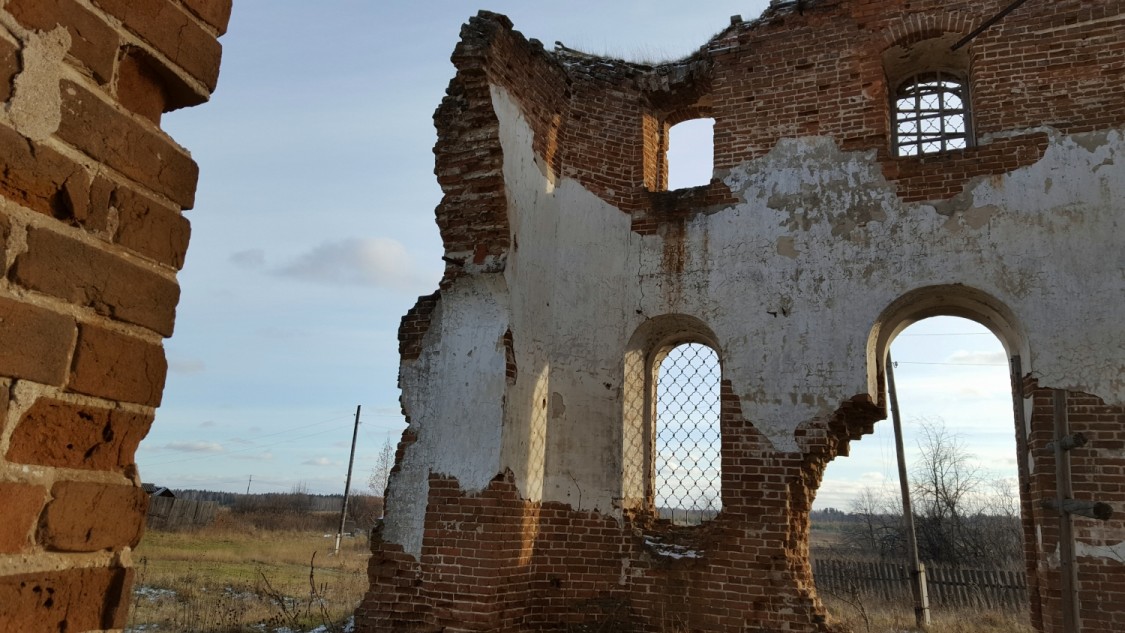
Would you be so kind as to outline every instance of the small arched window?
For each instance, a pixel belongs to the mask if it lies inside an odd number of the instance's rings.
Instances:
[[[967,82],[956,74],[939,71],[929,71],[911,75],[897,85],[893,100],[895,140],[895,155],[900,156],[913,156],[966,148],[970,143],[970,108]]]
[[[663,358],[657,357],[655,400],[653,491],[654,501],[660,515],[682,525],[696,525],[714,517],[721,508],[720,361],[715,349],[700,343],[684,343],[670,349]]]

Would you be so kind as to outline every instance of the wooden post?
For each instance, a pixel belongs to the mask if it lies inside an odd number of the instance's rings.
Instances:
[[[894,432],[905,529],[907,533],[909,552],[908,552],[916,619],[916,624],[920,627],[930,626],[930,613],[925,568],[919,556],[903,446],[901,423],[891,355],[889,349],[886,358],[886,372]]]
[[[1072,488],[1069,453],[1063,449],[1063,438],[1070,434],[1067,412],[1067,390],[1055,389],[1053,393],[1053,433],[1055,448],[1056,476],[1056,502],[1059,509],[1059,523],[1058,542],[1060,557],[1059,561],[1061,584],[1061,608],[1063,620],[1063,629],[1069,633],[1080,633],[1078,614],[1076,584],[1076,560],[1071,515],[1063,510],[1072,495]]]
[[[344,532],[352,472],[354,461],[354,456],[360,418],[360,413],[361,405],[357,405],[349,463],[342,506],[339,529],[336,536],[334,555],[338,555],[341,541],[342,533]]]

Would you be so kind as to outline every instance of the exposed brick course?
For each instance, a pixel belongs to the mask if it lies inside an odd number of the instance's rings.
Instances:
[[[9,299],[0,298],[0,348],[11,350],[20,350],[24,352],[0,354],[0,373],[6,376],[30,380],[51,385],[62,385],[65,381],[76,329],[73,319],[47,310]]]
[[[95,4],[121,20],[127,28],[141,37],[205,85],[208,91],[214,90],[218,77],[221,46],[216,38],[191,19],[176,3],[158,0],[94,0]],[[221,11],[221,3],[215,3],[215,12]]]
[[[400,355],[405,358],[417,358],[420,353],[422,339],[429,327],[431,315],[440,302],[440,292],[436,292],[428,296],[420,298],[416,304],[401,320],[400,327],[398,333]]]
[[[162,113],[166,110],[167,99],[162,84],[160,73],[152,67],[149,56],[131,52],[125,54],[120,62],[116,91],[117,98],[124,107],[159,125]]]
[[[112,106],[81,86],[64,79],[61,84],[63,98],[62,119],[58,132],[59,137],[89,155],[186,208],[193,206],[198,167],[186,153],[167,137]]]
[[[144,524],[144,516],[148,506],[148,494],[138,486],[117,485],[78,481],[61,481],[51,488],[51,498],[41,518],[37,539],[47,550],[70,552],[90,552],[106,549],[119,549],[123,547],[135,547],[141,538]]]
[[[74,0],[10,0],[5,7],[24,27],[41,31],[49,31],[60,25],[66,27],[71,37],[70,54],[82,62],[91,72],[100,84],[108,83],[113,76],[114,62],[121,39],[114,29],[93,13]]]
[[[4,499],[4,521],[0,521],[0,554],[12,554],[19,553],[31,545],[33,532],[47,497],[47,491],[43,486],[10,482],[0,482],[0,499]]]
[[[180,212],[127,187],[121,186],[113,190],[111,203],[119,212],[119,226],[116,238],[117,243],[157,262],[179,269],[183,266],[190,235],[190,223]]]
[[[172,335],[175,306],[179,297],[179,285],[165,277],[115,256],[109,252],[49,230],[36,228],[29,231],[27,236],[28,250],[16,259],[12,272],[12,280],[26,288],[45,293],[123,321],[147,327],[166,336]]]
[[[167,363],[161,347],[117,332],[87,324],[81,324],[67,388],[71,391],[116,400],[154,406],[159,406],[167,370]]]
[[[68,569],[60,572],[40,572],[0,577],[0,606],[19,605],[20,609],[0,608],[0,630],[24,633],[57,633],[61,631],[87,631],[103,629],[122,629],[128,616],[128,600],[133,580],[133,570],[117,568]]]
[[[192,205],[199,170],[186,152],[158,128],[162,112],[206,101],[217,77],[221,47],[216,40],[230,16],[231,0],[9,0],[0,4],[8,28],[0,43],[0,102],[10,114],[0,121],[0,355],[0,515],[0,588],[0,630],[27,633],[121,629],[125,624],[133,572],[125,568],[90,567],[93,561],[138,543],[147,503],[133,457],[160,401],[167,368],[159,337],[171,335],[179,290],[172,274],[182,266],[191,228],[181,212]],[[69,49],[55,48],[63,27],[69,35]]]
[[[134,466],[134,454],[139,443],[146,434],[153,416],[87,406],[77,405],[41,397],[22,416],[13,433],[6,457],[10,462],[79,469],[124,472]]]
[[[195,15],[214,28],[220,36],[225,33],[231,16],[232,4],[231,0],[182,0],[185,7]]]
[[[0,195],[38,212],[64,220],[69,220],[75,216],[75,206],[82,207],[84,202],[79,192],[89,184],[89,177],[84,169],[56,151],[27,139],[14,130],[0,126],[0,153],[5,156],[5,169],[0,172]]]

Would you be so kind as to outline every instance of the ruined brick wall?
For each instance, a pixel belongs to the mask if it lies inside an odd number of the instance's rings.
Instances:
[[[226,30],[231,0],[6,0],[0,6],[0,351],[0,630],[22,632],[122,629],[132,586],[130,550],[140,539],[147,504],[133,456],[161,399],[167,369],[161,340],[171,335],[179,292],[175,274],[182,267],[190,230],[182,211],[192,207],[198,171],[188,152],[160,129],[161,113],[206,102],[217,82],[221,48],[217,38]]]
[[[826,464],[885,417],[882,368],[891,339],[912,322],[934,315],[971,317],[995,331],[1013,360],[1014,415],[1033,623],[1042,631],[1114,632],[1125,627],[1125,489],[1121,314],[1125,314],[1121,221],[1125,192],[1125,2],[1029,2],[955,53],[950,47],[1009,2],[825,0],[774,4],[759,20],[733,23],[685,60],[652,67],[543,46],[518,34],[505,17],[483,12],[466,24],[453,58],[458,72],[438,113],[437,175],[446,196],[436,211],[448,263],[439,292],[422,299],[400,328],[402,405],[409,421],[387,492],[387,522],[372,543],[371,588],[356,616],[365,631],[827,631],[833,626],[816,593],[808,560],[808,514]],[[659,351],[685,339],[707,343],[721,356],[722,513],[699,527],[673,526],[653,513],[651,371]],[[972,141],[966,149],[903,158],[892,153],[891,90],[904,75],[933,69],[961,72],[971,94]],[[1078,623],[1062,621],[1058,514],[1042,506],[1055,497],[1050,396],[1066,389],[1069,425],[1092,441],[1071,455],[1074,496],[1109,503],[1118,514],[1106,523],[1074,516]],[[667,192],[667,130],[674,123],[704,115],[715,119],[714,178],[705,186]]]

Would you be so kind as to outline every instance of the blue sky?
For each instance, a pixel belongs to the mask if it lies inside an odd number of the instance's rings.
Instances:
[[[420,295],[433,292],[441,273],[441,243],[432,214],[441,194],[432,174],[434,133],[431,117],[455,71],[449,61],[461,24],[482,5],[446,0],[423,2],[236,0],[224,51],[219,87],[210,104],[165,115],[163,127],[191,152],[202,168],[196,206],[188,214],[194,232],[181,279],[182,293],[174,336],[165,343],[171,369],[155,425],[137,454],[143,480],[170,486],[244,491],[251,475],[253,492],[276,492],[302,485],[315,492],[342,492],[355,405],[364,405],[355,469],[361,490],[384,440],[396,441],[404,426],[398,410],[396,329],[400,317]],[[713,1],[705,6],[666,1],[536,3],[505,1],[482,6],[510,16],[518,30],[551,46],[557,39],[574,48],[633,59],[658,60],[684,57],[728,24],[732,14],[755,18],[768,3]],[[966,364],[966,359],[1004,363],[997,341],[977,335],[900,337],[894,351],[903,360],[952,364],[901,366],[901,388],[916,382],[922,394],[903,411],[943,418],[954,429],[976,430],[994,416],[1010,446],[1013,440],[1004,368]],[[887,443],[878,434],[864,439],[851,458],[833,465],[819,505],[841,505],[854,482],[881,483],[894,473],[879,463]],[[999,405],[949,397],[949,389],[980,390],[985,368],[1000,372]],[[983,437],[971,443],[988,463],[1015,456]],[[960,323],[920,324],[936,333],[960,331]],[[964,387],[948,386],[955,375],[966,379]],[[917,341],[908,351],[896,347],[905,341]]]

